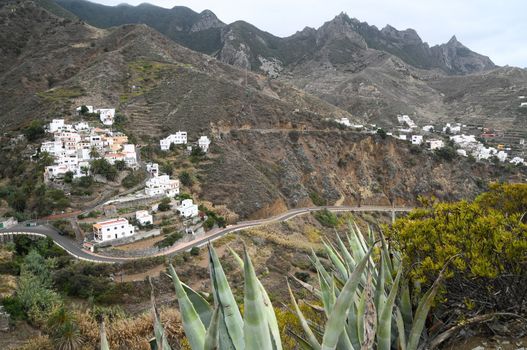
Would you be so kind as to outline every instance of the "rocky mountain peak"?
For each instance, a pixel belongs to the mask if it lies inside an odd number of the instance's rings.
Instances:
[[[189,32],[196,32],[205,30],[213,28],[222,28],[226,24],[219,20],[215,14],[211,10],[206,9],[199,14],[199,19],[192,26]]]
[[[397,30],[397,29],[390,25],[386,25],[380,32],[387,38],[398,41],[402,42],[408,45],[418,45],[423,43],[421,39],[415,30],[410,28],[402,31]]]

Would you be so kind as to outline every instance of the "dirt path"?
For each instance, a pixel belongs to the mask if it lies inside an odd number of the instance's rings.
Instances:
[[[166,270],[166,266],[164,264],[160,264],[160,265],[154,267],[146,271],[140,273],[134,274],[126,274],[122,276],[116,276],[115,278],[115,282],[119,283],[130,282],[141,281],[145,280],[149,276],[153,277],[157,277]]]

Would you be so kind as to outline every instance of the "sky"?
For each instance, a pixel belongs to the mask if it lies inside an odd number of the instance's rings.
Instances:
[[[447,42],[454,34],[461,43],[474,51],[489,56],[496,64],[527,67],[527,0],[323,0],[231,0],[227,1],[211,0],[90,0],[94,2],[109,5],[116,5],[124,2],[135,5],[146,2],[163,7],[186,6],[198,12],[208,9],[214,12],[222,22],[229,23],[238,20],[243,20],[277,36],[288,36],[307,26],[317,28],[340,13],[345,12],[350,16],[377,26],[379,29],[389,24],[400,30],[411,28],[415,29],[423,40],[432,45]]]

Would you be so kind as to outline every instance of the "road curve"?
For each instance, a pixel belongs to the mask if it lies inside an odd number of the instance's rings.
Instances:
[[[326,209],[332,212],[407,212],[413,209],[408,207],[374,206],[321,206],[315,207],[293,209],[278,215],[263,219],[242,222],[222,228],[209,231],[207,234],[189,242],[179,243],[164,251],[151,255],[151,257],[172,255],[179,252],[186,251],[194,247],[199,247],[230,233],[271,223],[286,221],[300,215],[304,215],[312,212]],[[83,248],[80,244],[65,236],[59,234],[57,230],[50,226],[46,225],[42,225],[30,227],[21,224],[12,227],[8,229],[0,230],[0,236],[13,235],[30,235],[51,238],[55,243],[69,254],[77,259],[97,263],[120,263],[146,258],[144,257],[114,257],[106,256],[92,252]]]

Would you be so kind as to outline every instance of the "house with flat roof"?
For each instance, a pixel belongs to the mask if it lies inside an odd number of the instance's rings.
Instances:
[[[95,241],[102,242],[131,236],[134,234],[135,228],[129,223],[127,219],[123,218],[117,218],[99,222],[93,225],[93,229],[94,237]]]

